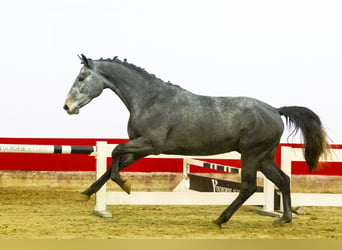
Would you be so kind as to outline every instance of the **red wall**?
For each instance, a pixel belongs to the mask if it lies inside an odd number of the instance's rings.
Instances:
[[[95,171],[95,158],[87,155],[72,155],[52,154],[0,153],[0,170],[19,170],[56,171]],[[21,144],[54,145],[92,146],[96,144],[96,141],[107,141],[108,143],[117,144],[127,141],[127,139],[110,139],[98,138],[94,139],[54,138],[0,138],[0,144]],[[140,172],[182,172],[182,159],[159,159],[151,158],[149,159],[142,159],[128,167],[123,171]],[[332,175],[342,175],[342,163],[323,163],[321,168],[312,172],[309,171],[305,163],[301,162],[294,162],[292,169],[293,174],[309,174]],[[230,165],[240,167],[240,160],[208,160],[206,161]],[[197,167],[192,167],[192,172],[211,172],[208,169]],[[276,160],[278,164],[280,161],[280,153],[278,149]],[[333,145],[332,147],[342,149],[342,145]],[[301,147],[302,145],[296,143],[295,147]],[[109,157],[108,163],[109,165],[111,160]]]

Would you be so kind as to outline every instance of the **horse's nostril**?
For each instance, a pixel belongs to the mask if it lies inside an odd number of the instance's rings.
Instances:
[[[69,109],[68,105],[64,105],[63,108],[64,110],[68,111]]]

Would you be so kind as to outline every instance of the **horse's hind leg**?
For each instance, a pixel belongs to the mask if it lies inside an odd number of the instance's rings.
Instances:
[[[290,180],[288,176],[275,164],[273,156],[261,162],[260,169],[265,176],[270,180],[278,187],[282,194],[283,202],[283,215],[280,219],[275,222],[275,225],[280,225],[286,223],[290,223],[292,220],[291,198],[290,195]]]
[[[222,214],[213,222],[219,226],[224,223],[228,221],[231,217],[241,206],[257,189],[256,180],[256,174],[258,166],[257,161],[254,157],[250,157],[246,158],[242,157],[241,186],[241,188],[238,196],[228,208],[222,212]]]

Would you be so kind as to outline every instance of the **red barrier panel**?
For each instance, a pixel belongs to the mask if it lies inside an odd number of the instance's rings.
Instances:
[[[54,171],[95,171],[95,158],[85,155],[38,154],[6,153],[0,153],[0,170],[19,170]],[[119,144],[128,141],[128,139],[89,138],[0,138],[0,144],[22,144],[45,145],[60,145],[83,146],[92,146],[96,145],[96,141],[105,141],[112,144]],[[124,169],[124,171],[133,172],[183,172],[182,159],[166,159],[148,158],[142,159]],[[304,162],[294,162],[292,168],[292,173],[296,175],[303,174],[326,175],[342,175],[342,163],[323,163],[321,169],[310,172]],[[206,161],[220,164],[241,167],[240,160],[211,160]],[[191,172],[214,172],[208,169],[194,166]],[[275,161],[279,164],[280,160],[280,151],[278,149]],[[302,147],[302,144],[291,144],[291,146],[298,147]],[[333,148],[342,148],[342,145],[332,145]],[[290,144],[280,144],[287,147]],[[112,161],[109,157],[108,164]]]
[[[53,171],[95,171],[95,158],[87,155],[82,155],[74,154],[70,155],[52,154],[16,153],[0,153],[0,170],[20,170]],[[44,145],[60,145],[83,146],[95,146],[97,141],[105,141],[111,144],[119,144],[128,141],[128,139],[81,138],[0,138],[0,144],[21,144]],[[182,172],[182,159],[143,159],[126,168],[125,171],[138,172]],[[108,163],[109,165],[112,159],[108,158]]]

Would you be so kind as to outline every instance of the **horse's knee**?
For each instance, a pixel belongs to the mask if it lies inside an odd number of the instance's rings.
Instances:
[[[290,184],[290,177],[288,175],[284,174],[284,180],[287,186],[291,185]]]
[[[113,158],[113,161],[110,172],[110,178],[114,181],[119,180],[121,179],[119,171],[121,170],[129,165],[134,162],[134,158],[132,154],[123,154],[123,155],[116,157],[118,158]]]
[[[245,197],[243,198],[247,198],[249,197],[257,191],[257,186],[255,185],[250,185],[243,187],[242,185],[240,192],[240,196]]]
[[[250,194],[254,194],[257,190],[257,186],[255,185],[251,186],[249,186],[248,189],[248,193]]]
[[[110,179],[115,182],[119,182],[122,181],[121,176],[118,170],[112,170],[111,172]]]

